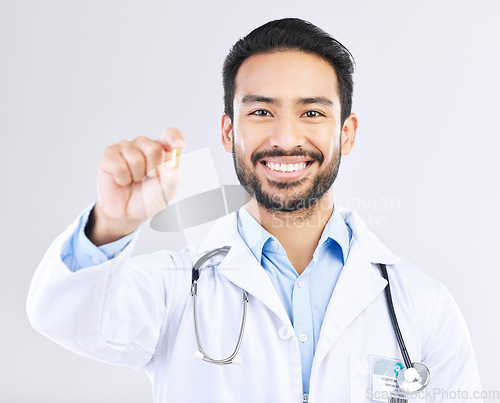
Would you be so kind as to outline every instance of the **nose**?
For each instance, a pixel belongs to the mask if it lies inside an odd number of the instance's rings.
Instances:
[[[282,116],[275,119],[270,139],[271,146],[281,148],[286,151],[298,147],[302,146],[306,143],[306,139],[304,135],[304,131],[300,128],[299,122],[291,116]]]

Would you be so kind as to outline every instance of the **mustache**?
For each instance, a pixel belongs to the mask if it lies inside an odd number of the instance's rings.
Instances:
[[[311,158],[318,161],[320,165],[324,162],[324,157],[322,153],[314,151],[301,148],[295,148],[288,151],[278,148],[270,150],[265,150],[257,151],[252,155],[251,160],[254,166],[256,165],[258,161],[267,157],[285,157],[298,156]]]

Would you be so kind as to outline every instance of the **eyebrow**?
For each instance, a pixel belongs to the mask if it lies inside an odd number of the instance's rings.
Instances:
[[[266,96],[255,94],[250,94],[242,97],[242,104],[261,103],[266,103],[275,105],[279,105],[280,101],[274,98]],[[333,106],[333,101],[325,97],[319,96],[315,97],[298,98],[297,104],[305,105],[312,104],[321,104],[327,106]]]
[[[274,104],[276,105],[280,103],[277,99],[261,95],[254,94],[250,94],[243,97],[242,101],[242,104],[259,103],[265,103]]]
[[[298,104],[304,104],[302,105],[313,104],[321,104],[327,106],[333,106],[333,101],[325,97],[317,96],[319,97],[314,97],[302,98],[298,100]]]

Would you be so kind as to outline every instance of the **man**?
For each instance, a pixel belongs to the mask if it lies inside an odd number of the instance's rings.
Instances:
[[[158,180],[167,199],[173,197],[179,178],[178,170],[165,162],[185,143],[179,129],[169,129],[159,141],[140,137],[131,142],[124,141],[106,148],[99,169],[99,200],[54,242],[35,274],[28,300],[28,313],[34,328],[81,355],[144,370],[152,380],[155,401],[204,402],[337,402],[388,401],[390,395],[406,400],[394,381],[404,364],[384,294],[387,282],[381,275],[380,263],[388,269],[395,311],[411,358],[426,365],[432,374],[427,388],[435,393],[408,397],[431,401],[443,400],[436,392],[477,391],[481,387],[466,325],[454,301],[444,287],[390,252],[351,211],[341,212],[333,206],[332,186],[338,171],[341,156],[351,153],[359,120],[351,111],[353,61],[348,50],[316,26],[298,19],[283,19],[264,24],[236,43],[224,62],[225,111],[222,117],[222,144],[233,156],[237,177],[251,198],[245,206],[219,220],[205,240],[178,253],[169,251],[131,258],[137,228],[147,217],[147,204],[158,199]],[[228,245],[230,249],[225,258],[209,262],[199,276],[197,302],[191,294],[191,267],[206,253]],[[228,358],[229,365],[218,365],[209,361]]]

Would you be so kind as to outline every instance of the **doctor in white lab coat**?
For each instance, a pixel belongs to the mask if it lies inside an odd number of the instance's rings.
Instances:
[[[153,383],[155,402],[302,402],[302,385],[298,341],[288,317],[268,277],[238,234],[235,212],[220,220],[203,243],[180,253],[164,251],[152,255],[129,258],[134,241],[118,256],[105,263],[71,273],[61,259],[61,248],[74,231],[75,223],[56,239],[44,258],[34,278],[28,303],[30,318],[35,328],[77,353],[100,360],[144,369]],[[383,291],[386,284],[375,264],[387,264],[395,310],[412,360],[425,363],[432,372],[428,390],[439,390],[434,399],[416,401],[442,401],[441,393],[448,391],[480,391],[478,374],[467,328],[457,306],[444,286],[391,253],[366,227],[355,213],[346,212],[342,215],[353,232],[349,255],[327,310],[313,363],[309,402],[367,402],[371,387],[370,356],[401,358]],[[215,357],[226,357],[233,351],[240,327],[242,311],[242,290],[247,290],[249,297],[247,321],[240,353],[241,365],[219,366],[194,359],[192,354],[197,351],[193,320],[193,303],[191,293],[191,265],[206,252],[226,245],[232,246],[230,252],[217,268],[203,272],[200,283],[199,312],[200,332],[205,350]]]
[[[159,178],[168,199],[174,192],[179,176],[175,169],[161,162],[171,159],[172,149],[183,145],[181,132],[170,129],[158,142],[143,137],[107,148],[99,172],[99,198],[87,222],[81,217],[53,242],[36,272],[29,293],[27,307],[30,321],[37,330],[77,353],[94,359],[141,369],[151,378],[155,402],[351,402],[388,401],[382,380],[378,364],[403,362],[390,318],[384,292],[387,282],[380,274],[379,263],[387,266],[395,310],[412,361],[425,363],[432,375],[426,392],[408,397],[409,401],[441,401],[454,393],[455,401],[468,400],[481,389],[467,326],[454,300],[443,285],[393,254],[371,233],[356,214],[347,210],[339,213],[351,233],[348,255],[327,305],[315,348],[307,393],[303,389],[300,342],[273,282],[238,231],[237,212],[222,217],[203,241],[180,252],[161,251],[151,255],[132,257],[137,228],[147,217],[145,205],[159,193],[153,189]],[[222,122],[222,141],[226,150],[233,153],[238,178],[253,197],[245,208],[282,246],[299,277],[307,269],[327,221],[334,213],[332,186],[342,154],[349,154],[354,143],[358,119],[343,102],[341,69],[329,60],[292,44],[277,46],[282,51],[251,51],[259,40],[303,40],[311,27],[300,20],[288,19],[267,24],[238,43],[226,61],[226,72],[230,72],[231,58],[243,47],[247,52],[240,63],[235,63],[233,88],[225,81],[225,91],[231,93]],[[248,294],[247,318],[237,365],[218,365],[195,359],[196,346],[191,289],[191,268],[204,253],[226,245],[232,247],[226,257],[202,271],[199,282],[198,316],[201,340],[206,353],[216,358],[229,356],[237,343],[242,317],[242,291]],[[83,221],[87,237],[96,247],[111,244],[128,235],[130,242],[106,261],[70,270],[63,254]],[[282,224],[298,219],[316,224],[284,231]],[[144,174],[160,164],[157,176],[143,181]],[[289,30],[284,38],[278,33]]]

